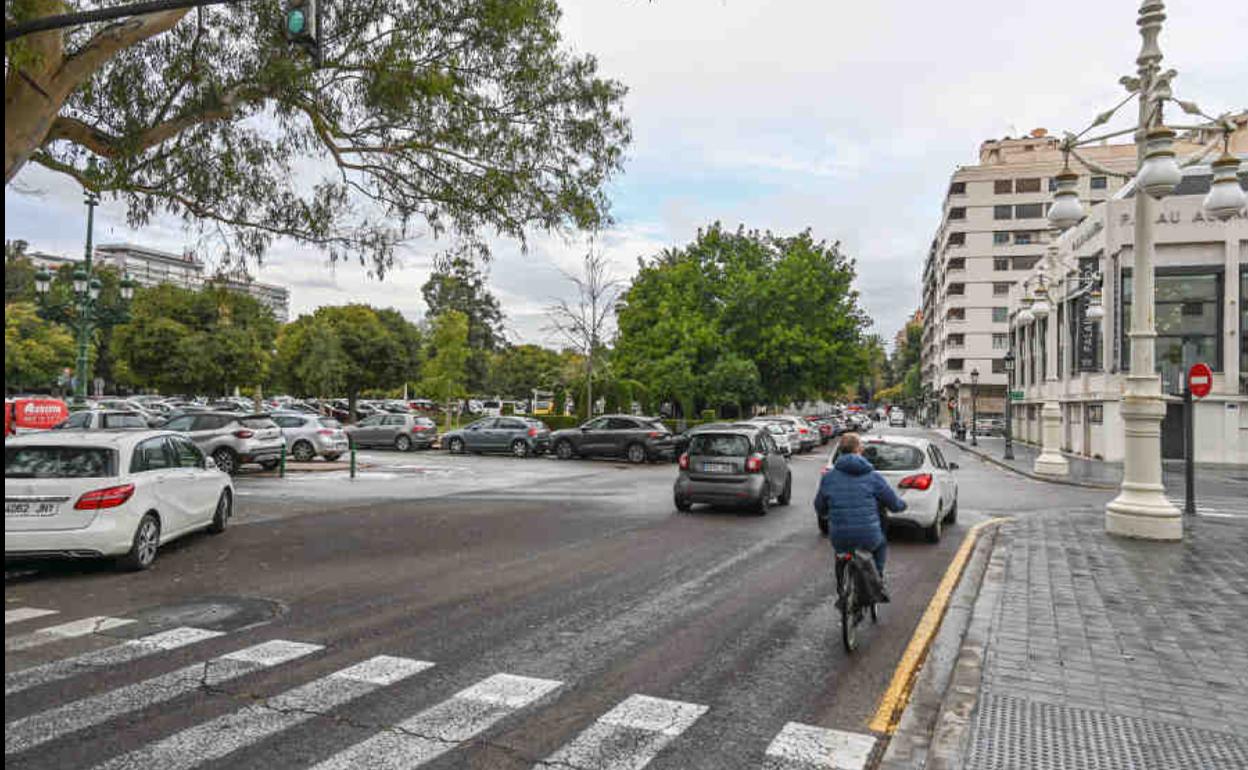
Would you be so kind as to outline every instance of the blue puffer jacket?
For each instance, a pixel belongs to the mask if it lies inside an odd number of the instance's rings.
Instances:
[[[836,543],[850,544],[871,550],[883,543],[885,536],[880,523],[879,508],[881,504],[890,511],[897,512],[906,510],[906,503],[898,497],[889,484],[862,455],[846,454],[838,458],[832,470],[823,476],[814,503],[817,513],[829,522],[829,537]]]

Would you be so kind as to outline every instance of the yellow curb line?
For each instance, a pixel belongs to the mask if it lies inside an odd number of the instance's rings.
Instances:
[[[972,527],[948,567],[928,606],[920,620],[871,721],[868,726],[871,731],[890,735],[895,732],[902,713],[909,700],[919,669],[924,661],[945,614],[952,594],[958,583],[982,529],[1008,520],[1007,516],[982,522]]]

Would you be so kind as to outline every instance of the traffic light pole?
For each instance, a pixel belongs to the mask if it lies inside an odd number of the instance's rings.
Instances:
[[[80,12],[47,16],[11,25],[5,25],[5,41],[8,42],[33,33],[66,28],[177,9],[227,4],[235,4],[243,0],[148,0],[131,4]]]

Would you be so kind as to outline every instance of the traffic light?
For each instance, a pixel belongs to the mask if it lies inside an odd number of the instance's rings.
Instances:
[[[286,0],[283,15],[284,34],[288,42],[303,47],[312,57],[316,63],[320,65],[320,33],[319,0]]]

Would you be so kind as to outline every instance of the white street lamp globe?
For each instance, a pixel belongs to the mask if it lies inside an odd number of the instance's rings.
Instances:
[[[1099,320],[1104,318],[1105,314],[1104,308],[1102,302],[1100,290],[1095,290],[1091,292],[1089,304],[1085,315],[1090,319],[1095,320]]]
[[[1020,325],[1027,325],[1032,323],[1035,319],[1033,312],[1027,307],[1025,307],[1019,311],[1017,315],[1017,320]]]
[[[74,271],[72,281],[74,292],[79,295],[84,294],[87,290],[87,274],[81,268]]]
[[[1173,148],[1174,131],[1165,127],[1158,127],[1149,131],[1146,143],[1146,153],[1137,176],[1137,187],[1155,199],[1161,199],[1171,194],[1182,178],[1182,172],[1177,162]]]
[[[1221,220],[1229,219],[1244,209],[1248,198],[1239,183],[1237,175],[1240,163],[1238,158],[1228,153],[1212,163],[1213,178],[1210,190],[1203,202],[1203,209],[1208,216]]]
[[[1067,170],[1059,174],[1055,178],[1057,188],[1054,194],[1054,202],[1049,211],[1048,218],[1051,224],[1056,228],[1063,230],[1078,224],[1084,217],[1083,208],[1077,190],[1078,174]]]
[[[101,283],[98,279],[92,278],[89,283],[89,295],[92,300],[98,299],[101,289]]]
[[[45,295],[49,292],[52,279],[51,275],[46,269],[42,268],[35,274],[35,284],[36,292],[40,295]]]
[[[1042,296],[1037,299],[1037,300],[1031,309],[1031,313],[1035,319],[1039,319],[1042,320],[1048,316],[1050,311],[1050,307],[1047,299]]]

